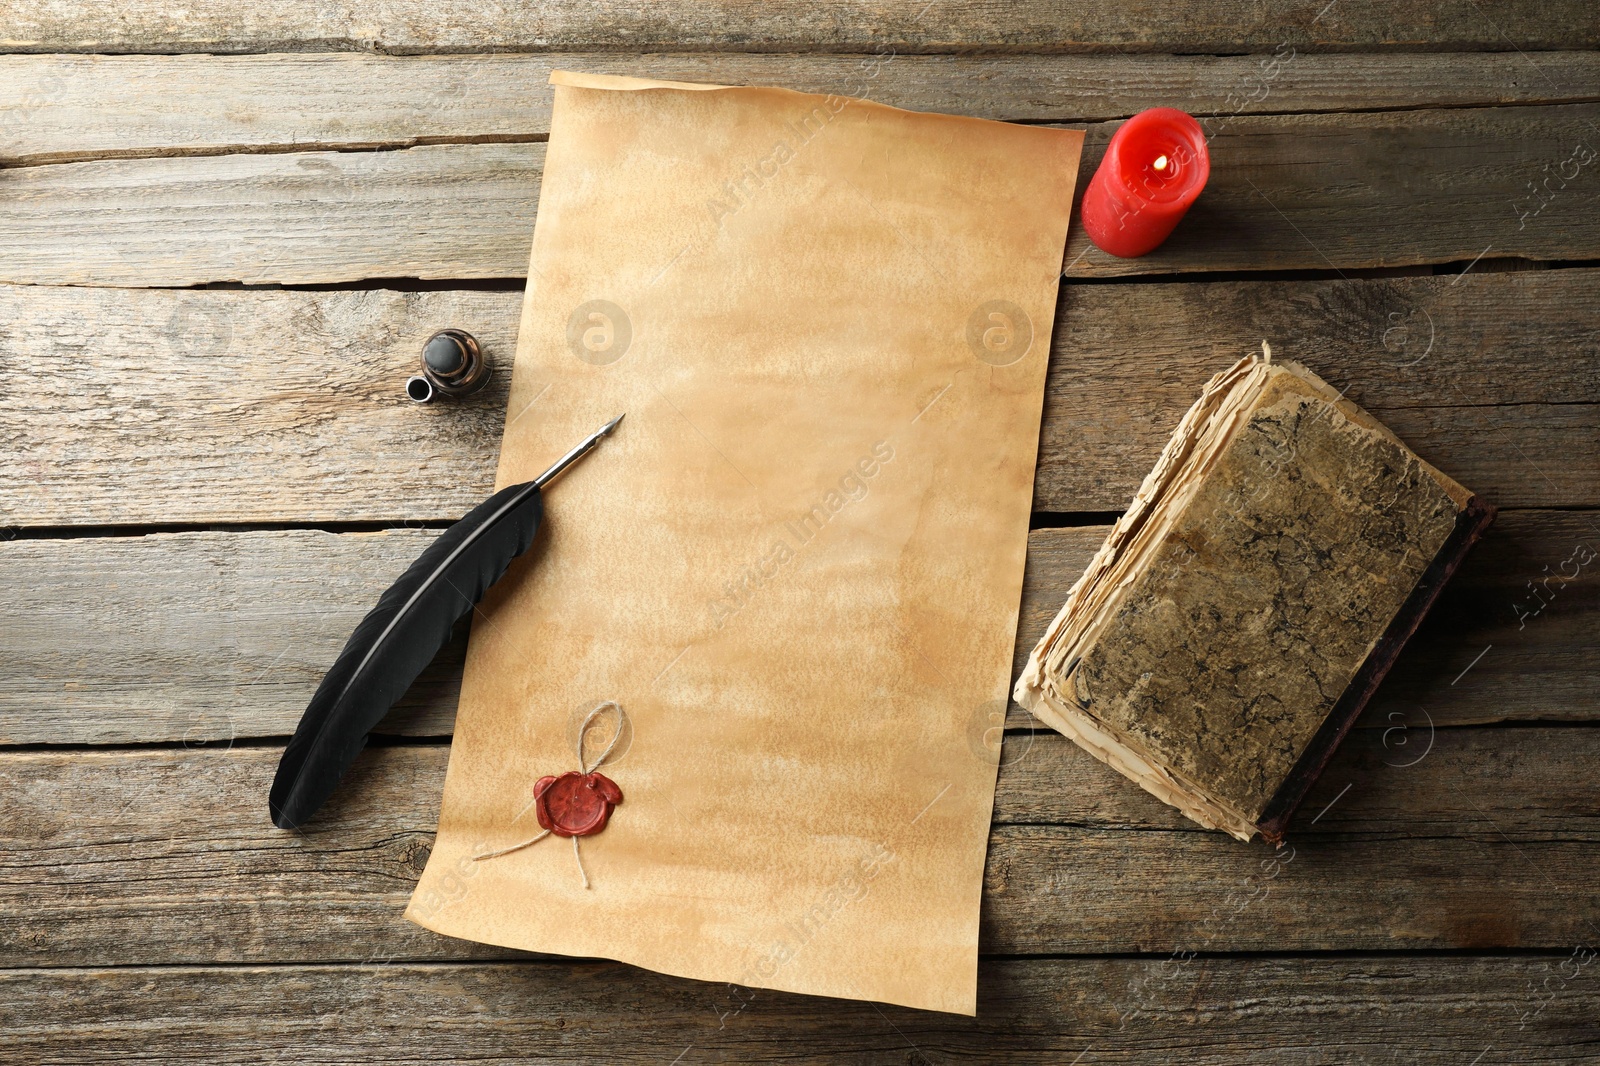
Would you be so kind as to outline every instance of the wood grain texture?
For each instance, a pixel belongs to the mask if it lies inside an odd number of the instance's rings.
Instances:
[[[553,89],[546,83],[551,70],[575,70],[717,84],[778,85],[805,91],[862,96],[898,107],[1011,121],[1071,123],[1120,119],[1152,106],[1173,106],[1203,118],[1218,133],[1240,114],[1358,111],[1577,102],[1600,98],[1600,54],[1558,51],[1538,57],[1536,69],[1519,54],[1315,55],[1276,47],[1265,56],[900,55],[712,54],[625,55],[602,53],[399,56],[312,53],[233,56],[0,55],[0,97],[15,102],[0,118],[0,163],[72,162],[102,157],[409,145],[447,141],[540,139],[548,135]]]
[[[311,284],[398,277],[467,279],[524,277],[544,154],[543,144],[422,145],[388,152],[317,152],[109,160],[0,170],[0,282],[178,287],[216,282]],[[1360,114],[1239,116],[1212,137],[1213,179],[1172,239],[1142,259],[1120,260],[1094,249],[1076,224],[1067,240],[1068,279],[1182,272],[1389,267],[1470,260],[1482,254],[1553,260],[1586,259],[1600,239],[1600,162],[1576,163],[1600,118],[1600,103]],[[1115,124],[1089,124],[1082,174],[1091,175]],[[1533,200],[1534,186],[1549,181],[1544,199]]]
[[[0,973],[0,995],[9,1007],[8,1037],[0,1061],[14,1064],[154,1057],[169,1063],[479,1063],[746,1063],[760,1061],[857,1066],[919,1066],[933,1062],[1171,1064],[1202,1066],[1393,1063],[1555,1066],[1593,1061],[1593,969],[1565,950],[1534,956],[1128,959],[1019,959],[986,961],[979,966],[977,1018],[728,987],[661,976],[613,963],[528,961],[483,964],[77,969]]]
[[[395,530],[379,534],[335,534],[312,531],[171,534],[53,541],[13,541],[0,547],[0,627],[10,634],[9,655],[0,664],[0,743],[206,743],[291,734],[316,687],[362,616],[437,534],[430,530]],[[466,625],[385,720],[384,733],[448,736],[452,729],[465,647]]]
[[[16,540],[0,545],[0,631],[7,634],[7,653],[0,661],[0,744],[222,743],[291,734],[317,683],[360,618],[436,533],[395,530],[379,534],[334,534],[315,531],[221,532],[56,540]],[[1591,512],[1508,512],[1497,520],[1401,658],[1361,723],[1388,736],[1398,762],[1416,757],[1436,727],[1495,721],[1593,721],[1600,712],[1592,696],[1600,687],[1600,649],[1592,639],[1600,620],[1600,561],[1580,569],[1572,555],[1582,544],[1600,553],[1600,523]],[[1014,676],[1110,527],[1094,526],[1032,532],[1015,656]],[[380,727],[386,735],[448,736],[452,730],[465,644],[464,628]],[[1011,707],[1012,728],[1044,731],[1023,710]],[[978,734],[1003,724],[997,719],[973,723]]]
[[[138,292],[138,286],[252,279],[304,282],[522,276],[548,117],[547,66],[840,90],[864,56],[758,53],[894,51],[867,94],[904,106],[1040,122],[1099,123],[1161,101],[1214,117],[1219,177],[1160,258],[1117,264],[1072,244],[1070,279],[1201,270],[1345,269],[1483,259],[1466,278],[1064,287],[1036,497],[1038,511],[1120,510],[1205,377],[1265,336],[1344,388],[1450,473],[1505,506],[1600,505],[1600,274],[1582,269],[1479,277],[1499,260],[1593,260],[1600,191],[1591,165],[1524,223],[1530,192],[1594,137],[1597,57],[1600,40],[1600,12],[1586,3],[1265,5],[1226,0],[1171,7],[978,0],[876,4],[399,0],[274,4],[44,1],[5,12],[0,49],[52,52],[293,52],[250,57],[0,56],[0,278],[130,286],[130,292],[0,289],[0,525],[52,526],[438,520],[461,513],[489,489],[507,381],[466,406],[418,410],[398,396],[423,335],[463,324],[509,359],[520,296],[508,293]],[[0,743],[176,743],[164,750],[0,752],[0,1063],[149,1059],[167,1062],[811,1062],[1578,1063],[1596,1056],[1595,967],[1570,980],[1573,945],[1594,944],[1597,742],[1583,726],[1435,728],[1466,721],[1593,717],[1600,599],[1591,568],[1571,582],[1550,577],[1600,523],[1583,511],[1502,514],[1302,809],[1293,862],[1201,833],[1057,736],[1011,718],[984,902],[984,950],[978,1020],[697,984],[605,963],[532,959],[428,935],[398,917],[431,842],[446,751],[436,744],[374,750],[308,837],[271,831],[263,800],[279,748],[247,739],[285,730],[362,609],[432,533],[228,532],[0,543]],[[1027,650],[1104,531],[1103,527],[1034,532],[1018,653]],[[449,732],[460,640],[385,728],[417,736]],[[1151,952],[1145,957],[1014,957],[1037,952]],[[1263,59],[1289,46],[1296,59],[1264,77]],[[1084,176],[1112,127],[1095,125]],[[536,55],[438,55],[523,48]]]
[[[1034,504],[1039,510],[1122,509],[1208,377],[1267,338],[1276,353],[1303,363],[1385,423],[1425,459],[1499,506],[1546,506],[1600,489],[1589,477],[1600,461],[1600,272],[1561,270],[1384,279],[1169,285],[1064,286],[1055,329]]]
[[[983,951],[1006,954],[1202,951],[1452,948],[1553,948],[1587,941],[1600,857],[1600,810],[1581,770],[1600,755],[1600,732],[1549,726],[1532,730],[1463,730],[1442,734],[1424,760],[1405,768],[1396,748],[1371,740],[1340,753],[1308,802],[1275,866],[1272,849],[1174,823],[1174,814],[1060,737],[1042,736],[1007,758],[990,841],[982,929]],[[0,790],[10,811],[0,834],[0,967],[514,957],[519,953],[437,936],[400,917],[432,841],[447,754],[443,745],[370,750],[304,834],[276,831],[267,820],[265,795],[280,753],[277,747],[0,754]],[[442,910],[471,894],[472,864],[449,889],[418,904]],[[627,760],[615,766],[624,789]]]
[[[458,517],[492,491],[521,295],[477,292],[183,292],[0,286],[0,362],[12,369],[10,387],[0,395],[0,523],[23,527],[231,522],[426,521]],[[1277,351],[1306,364],[1393,428],[1420,455],[1501,507],[1596,506],[1600,496],[1600,270],[1562,270],[1358,280],[1064,286],[1055,329],[1033,506],[1039,511],[1122,510],[1208,376],[1269,338]],[[471,330],[503,371],[466,403],[418,407],[401,394],[425,337],[445,325]]]
[[[204,292],[23,289],[0,287],[0,320],[11,324],[0,344],[7,365],[31,365],[27,388],[0,393],[0,476],[9,491],[0,511],[8,523],[124,524],[244,520],[351,520],[379,515],[400,520],[458,517],[490,494],[508,390],[520,294],[465,292]],[[424,339],[446,325],[470,330],[501,369],[484,391],[459,403],[418,406],[405,398],[403,381],[416,370]]]
[[[1600,837],[1600,810],[1585,770],[1600,753],[1600,738],[1587,726],[1471,727],[1433,730],[1419,714],[1409,723],[1352,731],[1308,796],[1291,827],[1291,844],[1319,834],[1393,838],[1422,837],[1461,838],[1496,824],[1520,842],[1588,841]],[[995,825],[1068,825],[1135,830],[1203,831],[1170,806],[1156,800],[1099,761],[1084,755],[1067,739],[1041,726],[1007,734],[994,813]]]
[[[181,286],[228,280],[253,284],[333,282],[383,277],[458,278],[525,276],[544,153],[543,144],[486,144],[465,146],[422,146],[394,152],[329,152],[119,160],[0,170],[0,194],[9,200],[0,219],[0,255],[13,263],[0,280],[42,284]]]
[[[620,0],[554,0],[536,5],[501,4],[486,8],[469,0],[335,0],[314,4],[263,5],[231,0],[178,10],[157,0],[120,0],[113,20],[92,0],[48,0],[12,10],[1,46],[9,51],[94,52],[242,52],[328,49],[397,52],[600,49],[634,52],[693,50],[798,52],[865,51],[882,44],[903,51],[1069,51],[1229,52],[1269,50],[1286,39],[1311,50],[1480,50],[1593,48],[1600,43],[1600,24],[1592,7],[1578,0],[1513,0],[1495,6],[1492,16],[1470,5],[1441,9],[1422,0],[1395,0],[1384,5],[1304,3],[1265,8],[1242,0],[1207,0],[1167,10],[1138,6],[1028,0],[1003,4],[980,0],[895,0],[865,8],[840,0],[782,0],[778,2],[669,0],[648,5]]]
[[[1600,206],[1600,182],[1574,160],[1594,157],[1599,105],[1577,104],[1565,106],[1368,114],[1238,117],[1209,139],[1213,171],[1206,190],[1167,243],[1141,259],[1119,260],[1095,248],[1077,225],[1068,237],[1066,278],[1208,270],[1346,269],[1353,267],[1389,267],[1472,259],[1484,253],[1541,260],[1589,257],[1600,234],[1596,208]],[[1088,126],[1083,174],[1098,166],[1110,125]],[[1550,226],[1569,231],[1560,241],[1579,254],[1554,254]],[[1548,179],[1551,185],[1535,199],[1534,186]]]

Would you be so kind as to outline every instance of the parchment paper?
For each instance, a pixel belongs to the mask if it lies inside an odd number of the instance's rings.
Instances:
[[[615,435],[546,491],[546,527],[475,618],[436,845],[406,916],[448,936],[543,952],[605,957],[728,986],[707,988],[707,1010],[731,1025],[757,986],[974,1014],[980,894],[1022,579],[1049,338],[1082,134],[904,111],[862,101],[763,88],[710,88],[560,74],[498,477],[501,486],[529,479],[614,414],[627,413]],[[591,887],[584,889],[570,840],[553,837],[502,858],[474,860],[539,831],[528,805],[536,778],[578,769],[575,734],[583,714],[607,698],[623,705],[632,727],[602,769],[625,794],[605,830],[579,844]]]

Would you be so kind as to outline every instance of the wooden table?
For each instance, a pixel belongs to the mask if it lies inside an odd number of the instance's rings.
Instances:
[[[1579,1062],[1599,1057],[1600,700],[1600,12],[1591,1],[1111,4],[921,0],[856,7],[830,0],[286,3],[44,0],[6,5],[0,91],[0,778],[0,1060],[7,1062],[955,1062]],[[1113,261],[1072,234],[1057,321],[1018,657],[1032,645],[1204,379],[1264,339],[1318,371],[1503,512],[1303,808],[1287,859],[1199,830],[1012,708],[991,839],[976,1020],[773,993],[742,993],[601,962],[532,957],[434,936],[400,917],[434,829],[462,654],[458,640],[395,714],[319,826],[301,837],[269,828],[264,796],[285,737],[356,618],[423,544],[490,489],[509,374],[467,405],[413,406],[401,392],[424,335],[449,324],[472,330],[503,367],[511,356],[556,68],[828,90],[851,84],[869,58],[868,96],[900,106],[1088,128],[1083,185],[1119,119],[1158,103],[1204,115],[1214,157],[1212,184],[1170,244],[1145,260]]]

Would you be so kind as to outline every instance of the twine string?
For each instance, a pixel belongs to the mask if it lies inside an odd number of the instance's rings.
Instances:
[[[613,700],[608,700],[601,703],[589,712],[580,728],[576,746],[581,772],[586,774],[596,771],[612,753],[623,734],[627,717],[619,704]],[[588,730],[598,716],[609,707],[616,710],[616,727],[610,741],[592,766],[586,766],[584,758],[584,741]]]
[[[613,752],[623,735],[628,719],[619,703],[614,700],[606,700],[594,707],[586,716],[581,724],[576,744],[580,772],[586,775],[597,770]],[[589,730],[599,716],[608,709],[614,709],[616,713],[616,726],[610,740],[591,766],[586,761],[584,752],[585,740]],[[546,829],[530,839],[509,847],[472,857],[475,862],[500,857],[525,849],[551,835],[553,830]],[[581,857],[578,836],[572,836],[574,857],[582,880],[582,887],[587,890],[591,887]],[[513,819],[513,824],[537,805],[536,796]]]
[[[481,861],[506,855],[521,850],[534,844],[551,834],[551,830],[545,830],[536,836],[522,843],[507,848],[484,854],[473,856],[474,861]]]
[[[571,838],[573,846],[574,857],[582,880],[582,887],[587,891],[590,887],[590,883],[587,877],[582,861],[579,846],[579,838],[575,836]]]
[[[580,771],[586,774],[598,769],[611,754],[623,735],[626,718],[626,714],[615,700],[607,700],[598,705],[589,712],[581,725],[576,745]],[[615,708],[617,712],[617,726],[610,741],[597,759],[592,767],[586,765],[584,755],[584,743],[588,730],[596,718],[607,708]],[[513,819],[513,825],[537,805],[537,796],[526,804]],[[486,858],[494,856],[482,856]]]

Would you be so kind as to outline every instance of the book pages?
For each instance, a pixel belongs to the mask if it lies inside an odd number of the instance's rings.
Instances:
[[[1245,359],[1213,378],[1177,428],[1128,512],[1119,520],[1031,656],[1015,688],[1015,698],[1035,715],[1200,824],[1248,840],[1266,825],[1275,834],[1297,794],[1288,784],[1310,780],[1366,697],[1355,683],[1379,642],[1405,639],[1389,634],[1437,558],[1459,539],[1457,528],[1472,495],[1411,452],[1381,424],[1298,363]]]

